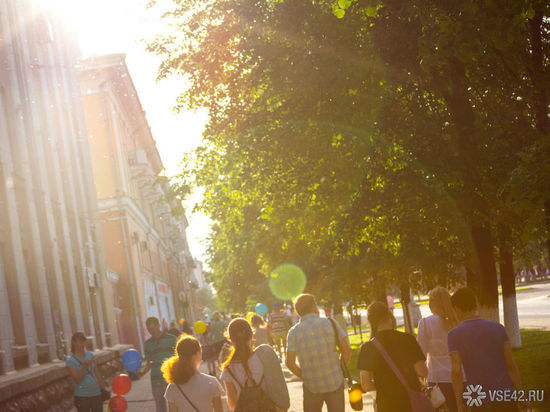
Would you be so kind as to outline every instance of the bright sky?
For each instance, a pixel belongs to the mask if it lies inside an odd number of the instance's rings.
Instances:
[[[136,87],[168,176],[173,176],[179,172],[178,166],[185,152],[191,151],[201,143],[202,132],[208,116],[203,112],[189,112],[177,114],[172,110],[178,95],[184,88],[183,80],[175,78],[164,80],[159,83],[155,81],[159,58],[145,51],[144,39],[150,39],[164,29],[159,17],[162,10],[162,3],[167,4],[170,0],[159,0],[161,7],[146,9],[149,0],[43,0],[56,9],[78,36],[83,57],[114,53],[126,53],[126,61]],[[205,215],[191,212],[192,205],[200,198],[195,195],[185,203],[190,224],[187,233],[192,254],[204,262],[205,254],[204,240],[209,231],[210,221]]]

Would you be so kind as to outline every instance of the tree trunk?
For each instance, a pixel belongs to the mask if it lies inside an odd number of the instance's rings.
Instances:
[[[534,103],[536,126],[538,131],[547,136],[549,131],[548,106],[548,97],[545,86],[544,56],[543,39],[543,31],[544,9],[535,10],[533,18],[529,20],[531,48],[531,70],[529,71],[532,83],[535,90]],[[547,229],[550,231],[550,199],[547,199],[544,203]],[[548,264],[550,264],[550,236],[547,241]]]
[[[510,248],[505,245],[501,241],[500,254],[500,262],[499,262],[503,301],[503,307],[504,323],[512,348],[516,349],[520,349],[522,346],[516,297],[515,280],[515,273],[513,263],[513,256]]]
[[[498,321],[498,285],[495,260],[489,222],[489,206],[480,194],[480,183],[483,179],[483,175],[479,172],[478,161],[478,153],[475,148],[475,137],[476,132],[475,115],[470,98],[469,80],[466,75],[466,68],[462,61],[456,57],[451,57],[447,60],[450,82],[441,84],[444,86],[441,90],[455,124],[458,137],[458,145],[459,155],[463,163],[460,171],[464,182],[464,191],[460,200],[469,221],[469,226],[477,262],[476,272],[479,278],[479,289],[478,296],[480,307],[480,314],[490,320]]]
[[[547,230],[549,234],[550,232],[550,200],[546,200],[544,205],[546,220]],[[550,266],[550,235],[547,239],[547,254],[548,252],[547,261],[547,266]]]
[[[407,280],[400,282],[400,296],[403,314],[403,317],[405,329],[406,332],[414,335],[414,329],[409,308],[410,298],[410,289],[409,284]]]
[[[478,280],[479,284],[478,298],[479,302],[480,315],[486,319],[499,322],[498,301],[498,284],[493,247],[490,230],[487,226],[477,225],[471,228],[471,233],[477,260],[480,275]]]
[[[386,290],[386,280],[384,276],[380,275],[379,275],[375,278],[374,287],[374,297],[375,301],[378,301],[382,302],[387,305]]]

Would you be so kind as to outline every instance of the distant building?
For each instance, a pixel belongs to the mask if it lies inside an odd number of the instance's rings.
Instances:
[[[115,54],[83,60],[80,69],[80,82],[93,167],[110,279],[113,289],[112,304],[115,308],[118,331],[121,342],[132,343],[139,348],[146,337],[144,321],[149,316],[156,316],[165,327],[172,321],[184,318],[192,320],[193,316],[190,306],[192,289],[188,281],[194,264],[190,253],[185,232],[188,225],[181,203],[170,196],[170,186],[167,178],[159,177],[163,166],[138,96],[127,68],[124,55]]]

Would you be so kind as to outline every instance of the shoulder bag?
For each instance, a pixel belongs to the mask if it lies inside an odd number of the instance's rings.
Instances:
[[[412,389],[401,372],[391,358],[380,342],[375,338],[371,340],[395,375],[407,391],[409,398],[412,412],[436,412],[436,411],[427,395],[422,391],[417,391]]]
[[[354,382],[352,377],[343,358],[341,356],[340,362],[341,367],[348,387],[348,398],[351,406],[353,410],[357,410],[359,411],[363,409],[363,401],[362,396],[363,392],[360,383]],[[340,341],[337,327],[335,322],[332,318],[328,318],[333,328],[334,333],[335,337],[336,345],[341,355],[342,351],[340,345]]]

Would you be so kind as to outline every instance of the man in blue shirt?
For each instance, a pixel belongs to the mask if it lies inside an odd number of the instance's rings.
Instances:
[[[310,294],[302,294],[296,298],[294,302],[295,310],[301,318],[299,323],[292,327],[288,333],[286,365],[290,371],[303,380],[303,412],[321,412],[323,404],[327,404],[328,412],[345,412],[344,378],[337,349],[337,342],[339,343],[344,361],[349,364],[351,350],[346,333],[335,323],[333,327],[330,319],[319,317],[319,311],[314,296]],[[338,336],[334,333],[336,328]],[[296,363],[297,358],[300,365]]]
[[[485,397],[480,397],[476,410],[493,411],[508,411],[517,410],[517,404],[513,402],[492,402],[487,391],[500,390],[520,390],[522,385],[518,368],[512,356],[512,349],[505,330],[501,324],[480,318],[475,294],[470,288],[460,288],[452,295],[451,301],[458,318],[462,322],[448,333],[448,346],[452,364],[452,379],[457,405],[459,411],[467,411],[462,396],[464,390],[462,369],[464,370],[467,385],[481,386],[480,390],[485,393]]]

